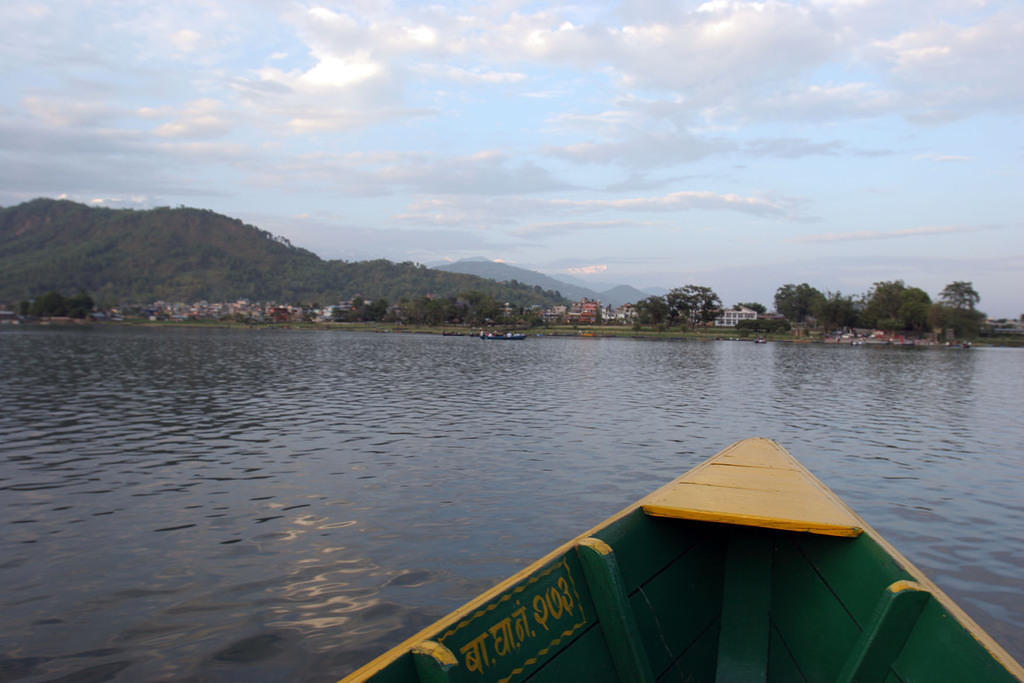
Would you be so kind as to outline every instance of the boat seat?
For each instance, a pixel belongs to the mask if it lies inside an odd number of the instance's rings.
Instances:
[[[605,640],[620,680],[641,683],[656,683],[649,660],[641,639],[634,615],[630,607],[619,567],[612,548],[603,540],[590,536],[576,543],[576,552],[583,568],[586,582],[590,591]]]
[[[772,539],[768,536],[737,528],[728,544],[725,565],[720,629],[715,683],[742,683],[767,680],[770,631]]]
[[[876,605],[871,619],[862,633],[837,679],[840,683],[851,683],[855,681],[886,680],[891,666],[902,650],[925,606],[931,595],[927,589],[913,581],[901,580],[890,584]]]
[[[767,681],[770,631],[772,546],[770,540],[762,535],[737,532],[730,540],[727,550],[723,587],[722,611],[715,683]],[[890,667],[900,654],[931,594],[926,588],[913,581],[901,580],[889,585],[876,604],[870,620],[863,630],[836,680],[840,683],[887,680]]]

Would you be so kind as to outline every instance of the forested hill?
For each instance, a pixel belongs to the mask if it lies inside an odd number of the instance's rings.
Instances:
[[[85,290],[101,303],[143,303],[159,299],[171,301],[221,301],[245,298],[256,301],[328,303],[360,295],[368,300],[384,298],[392,303],[429,294],[449,297],[474,290],[521,306],[562,302],[554,293],[523,285],[504,284],[470,275],[442,272],[411,263],[398,264],[383,260],[358,262],[328,261],[258,228],[208,210],[185,208],[140,210],[96,208],[65,200],[38,199],[0,210],[0,302],[11,303],[53,290],[67,294]]]

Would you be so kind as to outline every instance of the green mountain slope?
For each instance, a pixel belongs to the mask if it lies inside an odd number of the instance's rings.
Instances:
[[[475,290],[518,305],[550,304],[561,300],[553,293],[525,285],[511,286],[472,276],[440,272],[410,263],[397,264],[384,260],[360,262],[327,261],[251,225],[207,210],[184,208],[160,208],[142,211],[90,207],[70,201],[39,199],[0,210],[0,300],[10,303],[54,290],[67,294],[83,289],[104,303],[143,303],[159,299],[177,301],[250,299],[255,301],[302,302],[328,302],[360,295],[367,299],[387,298],[390,302],[431,294],[448,297]]]

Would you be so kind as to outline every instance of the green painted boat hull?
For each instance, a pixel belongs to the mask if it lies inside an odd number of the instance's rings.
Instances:
[[[437,681],[484,683],[595,681],[1013,681],[1024,680],[1021,668],[943,594],[868,527],[855,538],[650,516],[638,504],[587,532],[345,679],[376,682]]]

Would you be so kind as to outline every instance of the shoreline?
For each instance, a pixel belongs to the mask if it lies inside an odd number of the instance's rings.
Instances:
[[[530,336],[572,338],[618,338],[648,340],[730,341],[752,343],[759,339],[777,343],[912,348],[961,349],[961,342],[950,345],[940,342],[923,341],[912,343],[884,340],[864,340],[857,344],[844,341],[827,341],[819,335],[793,336],[789,334],[745,335],[736,333],[729,328],[720,328],[720,332],[645,328],[639,330],[624,326],[553,326],[524,329],[511,325],[498,325],[486,329],[496,332],[516,331]],[[324,330],[403,334],[425,334],[443,336],[477,337],[481,328],[475,327],[405,325],[390,323],[368,322],[336,322],[249,323],[217,320],[176,320],[154,321],[143,319],[128,319],[121,321],[95,321],[64,318],[2,324],[0,328],[27,326],[73,326],[80,327],[109,326],[187,329],[231,329],[265,331],[274,330]],[[970,347],[1009,348],[1024,348],[1024,339],[1000,337],[988,340],[976,339],[969,342]]]

